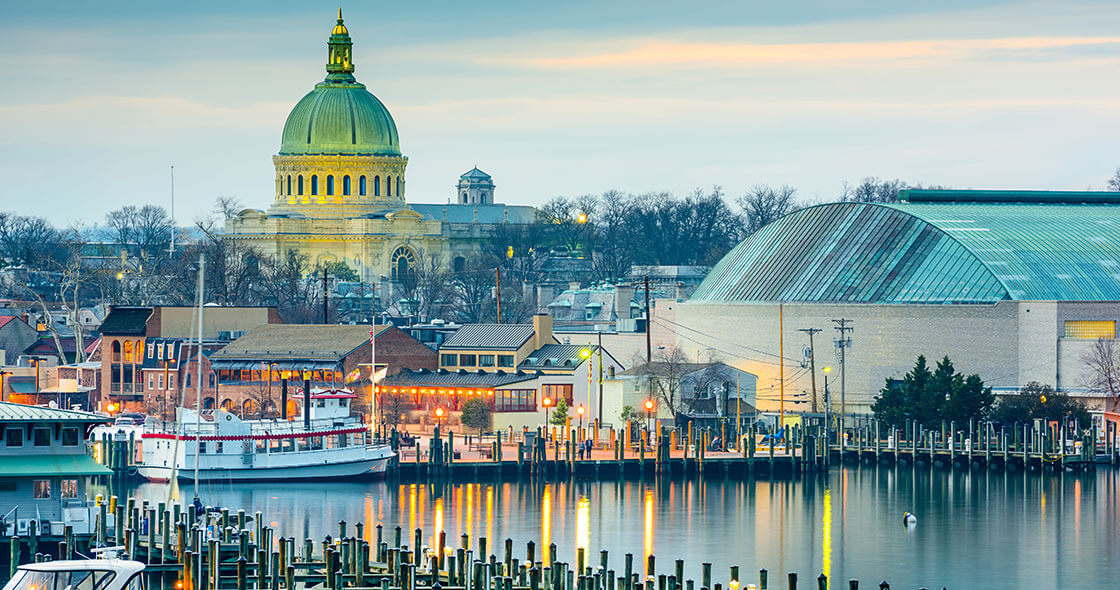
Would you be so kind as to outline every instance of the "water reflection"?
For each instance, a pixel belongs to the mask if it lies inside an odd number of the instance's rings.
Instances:
[[[1059,476],[980,470],[962,473],[920,468],[868,467],[831,472],[826,478],[715,482],[654,481],[470,484],[442,486],[380,482],[319,484],[230,484],[201,486],[199,493],[205,503],[262,512],[280,534],[300,539],[336,533],[338,520],[367,522],[366,537],[373,541],[377,524],[385,525],[385,540],[392,541],[394,527],[402,527],[404,542],[411,544],[414,529],[423,528],[425,544],[436,547],[442,529],[451,540],[468,533],[475,548],[478,536],[486,536],[490,547],[499,549],[504,538],[513,538],[520,554],[526,541],[534,540],[543,561],[551,559],[549,543],[557,543],[557,559],[574,562],[576,547],[586,548],[588,554],[609,549],[612,568],[622,569],[623,554],[656,555],[662,572],[671,570],[673,559],[685,559],[688,578],[699,579],[701,562],[712,562],[714,578],[726,582],[729,565],[741,565],[743,583],[756,581],[758,567],[774,572],[799,571],[803,577],[823,572],[832,579],[858,578],[866,584],[886,578],[902,587],[936,586],[1008,588],[1026,586],[1108,587],[1120,576],[1112,537],[1120,525],[1116,472]],[[167,485],[146,484],[136,489],[136,496],[156,503],[167,499]],[[918,526],[909,530],[901,524],[904,511],[918,515]],[[645,571],[645,563],[635,563],[635,571]]]

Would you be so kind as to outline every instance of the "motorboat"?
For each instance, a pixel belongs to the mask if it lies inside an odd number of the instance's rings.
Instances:
[[[2,590],[42,590],[46,589],[87,590],[145,590],[143,573],[145,564],[135,561],[110,558],[108,559],[74,560],[63,560],[34,563],[19,566],[14,575],[4,586]]]

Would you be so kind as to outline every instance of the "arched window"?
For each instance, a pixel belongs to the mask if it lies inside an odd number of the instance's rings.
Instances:
[[[387,175],[386,180],[386,196],[392,196],[392,177]]]
[[[453,271],[457,273],[461,273],[465,271],[465,258],[461,256],[458,256],[453,259]]]
[[[396,249],[391,258],[391,264],[392,280],[401,281],[405,280],[413,275],[416,262],[416,257],[412,249],[406,246],[401,246]]]
[[[247,417],[258,412],[258,404],[252,399],[245,399],[242,404],[242,416]]]
[[[133,341],[127,340],[124,343],[124,356],[123,358],[124,362],[129,363],[133,362],[134,356],[134,345]]]
[[[292,194],[292,180],[291,175],[288,175],[287,178],[287,191],[286,191],[289,196]]]
[[[304,179],[302,175],[299,175],[297,181],[297,187],[298,195],[304,195]]]
[[[211,390],[215,388],[215,377],[214,373],[210,373],[208,376],[208,386]]]
[[[462,197],[462,203],[466,204],[468,201],[468,192],[463,192]]]
[[[399,176],[396,179],[396,183],[395,192],[399,197],[401,194],[401,180]]]
[[[348,197],[351,193],[351,180],[349,175],[343,176],[343,195]]]
[[[213,397],[206,397],[203,401],[203,409],[208,410],[213,410],[214,408],[215,401]]]
[[[380,176],[378,175],[374,177],[374,196],[380,196],[381,192]]]
[[[481,192],[480,195],[480,200],[479,198],[480,203],[485,204],[486,202],[487,197],[487,193],[485,192]]]
[[[334,195],[334,184],[333,175],[328,175],[326,179],[326,195]]]
[[[233,400],[229,398],[225,398],[221,403],[221,409],[222,409],[228,412],[232,412],[235,407]]]
[[[121,345],[120,341],[114,341],[112,344],[112,361],[117,363],[121,362]]]
[[[311,195],[318,195],[318,188],[317,175],[312,175],[311,180],[311,185],[310,189],[311,191]]]
[[[366,186],[366,178],[363,174],[359,179],[359,193],[361,196],[365,196],[367,191]]]

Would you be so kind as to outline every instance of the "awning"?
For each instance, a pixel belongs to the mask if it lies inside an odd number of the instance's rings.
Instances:
[[[110,469],[98,463],[92,458],[84,454],[68,455],[6,456],[0,463],[0,477],[60,476],[77,476],[106,475],[112,473]]]
[[[308,370],[341,370],[341,362],[316,360],[279,360],[275,361],[259,360],[211,360],[211,367],[215,370],[264,370],[266,366],[270,366],[275,370],[303,371]]]

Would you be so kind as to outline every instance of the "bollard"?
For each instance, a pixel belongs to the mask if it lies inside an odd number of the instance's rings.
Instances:
[[[826,577],[823,572],[817,577],[817,582],[818,590],[827,590],[828,585],[827,581],[827,577]]]
[[[761,569],[759,573],[759,582],[760,580],[759,589],[762,590],[768,590],[768,571],[765,569]]]

